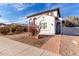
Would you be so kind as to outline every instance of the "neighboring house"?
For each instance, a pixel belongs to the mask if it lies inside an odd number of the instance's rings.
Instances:
[[[32,25],[32,27],[34,23],[35,25],[39,26],[40,30],[39,35],[54,35],[58,33],[58,35],[61,31],[60,32],[61,28],[59,27],[61,27],[59,18],[60,16],[59,8],[55,8],[57,9],[54,9],[46,11],[39,13],[28,16],[27,17],[29,20],[29,25]]]
[[[0,23],[0,28],[7,26],[6,25],[6,24]]]

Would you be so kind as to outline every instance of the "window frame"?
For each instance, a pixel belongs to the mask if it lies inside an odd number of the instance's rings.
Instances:
[[[40,25],[41,29],[47,29],[47,22],[43,22],[43,24],[41,21]]]

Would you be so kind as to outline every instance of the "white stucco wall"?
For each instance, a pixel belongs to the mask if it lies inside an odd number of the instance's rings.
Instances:
[[[38,20],[35,20],[35,24],[37,24],[39,26],[40,21],[47,22],[47,29],[41,29],[40,33],[38,34],[43,35],[55,35],[56,29],[56,24],[55,26],[56,20],[55,22],[55,17],[58,17],[58,11],[57,10],[55,11],[49,12],[42,14],[31,17],[28,19],[32,19],[29,21],[32,22],[33,18],[36,18]]]
[[[41,29],[39,34],[42,35],[55,35],[55,21],[54,17],[49,16],[45,15],[42,15],[42,16],[38,18],[35,22],[38,26],[40,26],[39,23],[42,22],[42,23],[45,22],[47,23],[47,28],[45,29]]]

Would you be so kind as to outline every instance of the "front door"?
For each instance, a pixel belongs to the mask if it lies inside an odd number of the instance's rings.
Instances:
[[[61,32],[61,26],[59,22],[56,24],[56,34],[60,34]]]

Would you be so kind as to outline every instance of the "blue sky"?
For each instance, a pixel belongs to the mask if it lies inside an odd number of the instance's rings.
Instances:
[[[8,4],[4,3],[6,4],[0,3],[0,23],[28,23],[28,19],[27,21],[26,16],[36,13],[47,10],[52,9],[59,7],[60,9],[60,13],[62,18],[66,17],[67,16],[79,16],[79,4],[75,3],[60,3],[62,4],[58,3],[6,3]]]

